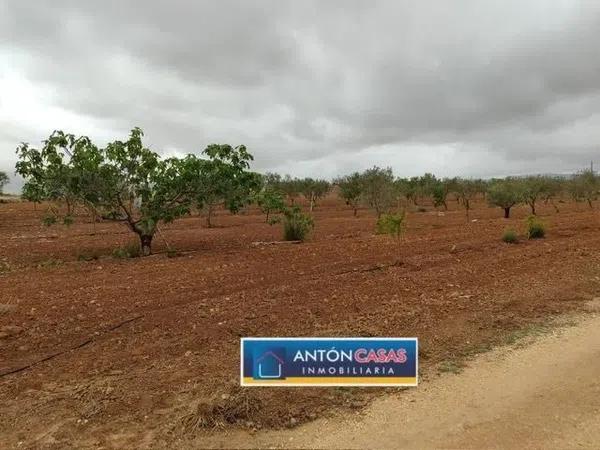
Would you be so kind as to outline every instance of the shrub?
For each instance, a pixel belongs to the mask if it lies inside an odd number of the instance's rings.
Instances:
[[[344,200],[346,204],[352,207],[354,216],[356,217],[359,203],[363,191],[362,176],[357,172],[352,174],[338,179],[333,183],[339,187],[339,191],[338,195]]]
[[[45,226],[49,227],[53,225],[57,222],[57,220],[56,216],[48,214],[43,217],[42,222]]]
[[[91,250],[87,251],[87,250],[78,255],[78,260],[81,261],[87,261],[98,260],[101,256],[100,252],[96,250]]]
[[[135,258],[141,256],[141,252],[140,245],[136,243],[132,242],[122,247],[119,247],[113,250],[112,255],[115,258],[122,259]]]
[[[505,230],[502,236],[502,241],[506,243],[514,244],[518,242],[518,236],[515,230],[511,229],[506,229],[508,230]]]
[[[170,258],[174,258],[182,256],[182,253],[181,253],[175,249],[171,249],[173,248],[167,250],[167,257]]]
[[[376,230],[378,234],[388,234],[394,237],[399,240],[404,231],[406,223],[406,218],[404,210],[403,212],[394,214],[383,214],[377,222],[376,226]]]
[[[537,239],[545,237],[546,227],[544,223],[540,219],[535,216],[529,216],[527,219],[527,233],[528,239]]]
[[[72,215],[66,215],[63,219],[63,224],[67,226],[71,226],[74,222],[74,219]]]
[[[284,210],[284,221],[283,225],[284,231],[284,240],[289,241],[304,241],[309,233],[314,227],[314,222],[311,216],[302,213],[299,207],[294,207]]]

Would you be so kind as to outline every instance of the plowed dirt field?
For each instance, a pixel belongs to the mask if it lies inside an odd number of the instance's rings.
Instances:
[[[375,216],[365,209],[357,216],[332,196],[315,210],[315,232],[308,242],[296,245],[252,245],[280,239],[281,227],[268,225],[256,210],[239,215],[219,214],[210,230],[199,217],[186,218],[165,226],[155,240],[154,255],[146,258],[115,259],[110,252],[135,238],[120,223],[90,223],[82,215],[73,226],[42,227],[43,208],[27,203],[0,203],[0,448],[57,447],[162,447],[213,432],[214,428],[242,427],[252,430],[296,425],[345,408],[356,410],[392,389],[359,388],[351,389],[311,388],[239,389],[239,337],[248,336],[419,336],[421,378],[427,380],[441,370],[455,370],[463,359],[544,324],[556,316],[578,310],[600,294],[600,214],[583,204],[561,202],[559,214],[548,204],[537,209],[548,226],[547,238],[505,245],[499,238],[506,227],[513,227],[523,235],[528,208],[515,208],[511,219],[502,219],[502,211],[478,201],[469,221],[454,202],[448,211],[409,212],[407,233],[400,245],[389,237],[374,234]],[[180,254],[168,256],[166,242]]]

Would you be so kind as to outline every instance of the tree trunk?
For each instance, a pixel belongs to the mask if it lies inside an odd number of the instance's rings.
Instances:
[[[356,217],[357,217],[357,207],[355,206],[353,206],[353,216]]]
[[[449,210],[448,209],[448,206],[445,200],[444,199],[443,204],[445,211]]]
[[[512,208],[508,207],[505,207],[504,210],[504,218],[507,219],[509,218],[510,214],[510,209]]]
[[[267,222],[268,224],[269,218],[269,210],[267,210],[266,213],[266,218],[265,222]]]
[[[314,207],[315,200],[313,196],[311,196],[310,199],[310,206],[309,211],[312,212]]]
[[[206,221],[207,227],[211,228],[212,226],[211,220],[212,214],[212,205],[209,204],[207,208],[207,216]]]
[[[530,202],[529,205],[530,206],[532,215],[536,215],[535,202]]]
[[[153,237],[152,235],[144,234],[140,234],[139,237],[140,237],[141,251],[143,256],[147,256],[151,254],[151,244]]]
[[[587,201],[590,208],[591,209],[593,209],[593,206],[592,201],[589,197],[587,200]]]

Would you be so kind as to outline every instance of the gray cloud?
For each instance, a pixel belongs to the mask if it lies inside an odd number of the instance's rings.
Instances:
[[[12,171],[14,148],[21,139],[37,143],[56,128],[92,136],[101,142],[124,135],[133,125],[145,128],[149,145],[164,153],[200,151],[210,142],[245,143],[255,155],[257,168],[301,175],[310,173],[331,176],[376,164],[393,166],[399,175],[412,175],[429,170],[444,175],[490,175],[578,169],[596,157],[600,134],[600,3],[584,1],[492,1],[466,0],[458,2],[361,1],[297,2],[275,1],[164,1],[128,2],[0,0],[0,103],[0,167]]]

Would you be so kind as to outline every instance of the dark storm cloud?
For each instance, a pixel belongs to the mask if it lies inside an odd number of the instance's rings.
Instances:
[[[0,0],[0,62],[6,73],[0,80],[0,166],[14,163],[15,134],[36,143],[56,127],[92,135],[101,141],[121,135],[134,125],[143,126],[152,147],[165,153],[199,151],[209,142],[245,143],[255,152],[257,167],[301,174],[312,172],[329,176],[375,164],[392,165],[400,175],[432,170],[442,174],[487,175],[520,172],[575,170],[594,158],[600,139],[600,6],[597,2],[496,1],[426,2],[390,1],[287,2],[283,1],[160,1],[128,2]],[[13,111],[21,106],[14,93],[18,88],[29,92],[28,111]]]

